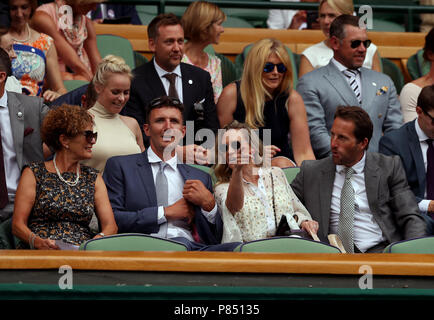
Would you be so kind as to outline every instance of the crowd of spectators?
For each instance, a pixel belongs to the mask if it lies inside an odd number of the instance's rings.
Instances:
[[[293,88],[294,72],[286,47],[278,39],[264,38],[252,44],[246,57],[241,78],[223,88],[221,59],[205,50],[209,45],[218,44],[226,15],[217,5],[202,1],[191,2],[181,20],[172,13],[158,14],[148,25],[148,47],[154,53],[151,60],[131,70],[122,58],[112,55],[101,57],[97,47],[94,23],[139,23],[134,6],[123,8],[106,4],[99,0],[56,0],[37,7],[37,0],[10,0],[6,9],[8,24],[0,29],[0,222],[12,221],[12,231],[19,241],[18,248],[45,249],[76,248],[86,241],[120,233],[141,233],[182,243],[190,250],[213,251],[232,251],[242,243],[276,236],[282,221],[286,221],[290,230],[303,230],[307,236],[327,243],[329,234],[336,234],[342,242],[342,251],[350,253],[382,252],[389,243],[433,234],[434,219],[434,86],[431,73],[409,84],[418,88],[417,92],[403,91],[399,98],[393,81],[381,71],[377,49],[359,23],[351,0],[320,0],[317,20],[307,11],[270,12],[269,27],[288,29],[320,28],[326,37],[324,41],[305,50],[301,56],[299,85]],[[433,65],[432,29],[426,36],[425,59]],[[63,81],[72,79],[90,82],[76,90],[67,93]],[[282,169],[298,166],[300,171],[291,183]],[[207,172],[189,164],[200,164],[212,172],[215,180]],[[276,27],[277,17],[286,17],[283,25]],[[403,101],[411,101],[411,107],[404,106]]]

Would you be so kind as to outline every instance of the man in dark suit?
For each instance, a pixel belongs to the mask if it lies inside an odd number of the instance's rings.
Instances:
[[[134,117],[142,128],[145,121],[146,107],[151,100],[157,97],[165,95],[178,97],[184,105],[184,121],[194,121],[194,135],[199,129],[206,128],[216,132],[219,126],[211,81],[208,72],[189,64],[181,63],[184,45],[184,32],[179,20],[174,14],[160,14],[147,26],[149,47],[154,54],[154,58],[147,63],[133,70],[134,77],[131,86],[130,98],[122,112],[125,115]],[[173,85],[167,77],[174,77]],[[145,136],[145,146],[149,145]],[[187,140],[191,133],[187,132]],[[186,142],[192,144],[194,140]]]
[[[434,85],[423,88],[418,98],[416,110],[418,117],[414,120],[405,124],[400,128],[387,133],[381,138],[379,146],[379,151],[384,154],[389,155],[397,155],[401,158],[406,174],[409,185],[417,199],[419,208],[427,222],[428,228],[428,234],[433,234],[434,227],[434,175],[430,175],[434,167],[434,163],[430,163],[429,153],[433,146],[432,141],[434,138]]]
[[[11,75],[11,62],[8,55],[4,50],[0,48],[0,222],[7,219],[12,215],[16,190],[23,167],[33,161],[40,161],[44,159],[41,139],[40,134],[40,126],[45,115],[49,109],[39,97],[32,97],[4,90],[7,77]]]
[[[291,185],[295,193],[314,219],[319,222],[318,236],[325,242],[329,234],[338,234],[347,252],[382,252],[387,245],[396,241],[425,236],[426,224],[418,209],[416,200],[408,185],[400,159],[396,156],[392,157],[372,152],[366,152],[373,132],[373,126],[368,114],[360,107],[342,106],[337,108],[334,121],[331,129],[331,146],[332,156],[319,160],[304,161],[298,174]]]
[[[178,163],[175,148],[180,139],[185,135],[185,128],[182,117],[183,106],[179,100],[171,97],[165,96],[152,100],[147,111],[147,120],[143,128],[150,141],[150,147],[144,152],[140,154],[112,157],[107,162],[103,176],[107,187],[110,200],[118,227],[120,233],[125,232],[132,232],[145,233],[164,238],[172,239],[183,243],[191,250],[232,251],[239,243],[220,244],[222,235],[222,220],[213,196],[212,181],[209,174],[185,164]]]
[[[304,101],[307,114],[312,147],[317,159],[326,157],[331,154],[330,139],[330,130],[333,123],[335,109],[340,105],[348,105],[361,106],[369,115],[373,124],[373,134],[368,151],[377,152],[379,141],[383,133],[400,127],[403,122],[399,101],[393,81],[387,75],[362,67],[365,57],[367,48],[370,44],[366,30],[359,27],[359,18],[355,16],[341,15],[334,20],[330,27],[330,41],[334,54],[328,65],[324,66],[304,75],[298,82],[297,89]]]

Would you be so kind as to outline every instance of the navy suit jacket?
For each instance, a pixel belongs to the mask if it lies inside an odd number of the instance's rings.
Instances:
[[[213,91],[209,73],[202,69],[188,64],[180,63],[182,78],[184,113],[183,112],[184,121],[195,120],[195,133],[202,128],[208,128],[212,130],[216,133],[219,127]],[[131,84],[130,98],[126,105],[122,111],[123,115],[131,116],[137,120],[142,130],[146,115],[146,108],[150,101],[160,96],[167,95],[163,85],[155,69],[153,59],[152,60],[138,67],[133,70],[134,77]],[[203,117],[194,109],[198,103],[202,103],[203,111]],[[148,137],[144,135],[145,145],[147,146]]]
[[[424,199],[426,184],[426,173],[423,160],[423,157],[418,136],[416,132],[415,125],[416,120],[406,123],[400,128],[386,133],[381,139],[379,145],[379,151],[384,154],[389,155],[397,155],[401,158],[410,188],[415,195],[418,202]]]
[[[158,208],[154,181],[151,166],[148,160],[146,151],[142,153],[123,156],[116,156],[111,158],[107,161],[103,176],[105,182],[107,186],[108,193],[118,227],[119,233],[131,232],[144,233],[149,234],[158,232],[160,227],[157,222]],[[200,208],[195,206],[195,218],[194,222],[201,241],[207,245],[220,244],[222,235],[222,222],[220,213],[217,211],[215,224],[211,224],[201,212]],[[178,164],[178,169],[184,180],[200,180],[213,194],[211,176],[204,172],[191,166],[184,164]]]

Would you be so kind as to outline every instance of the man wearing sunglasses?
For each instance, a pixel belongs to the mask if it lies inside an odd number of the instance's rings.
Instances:
[[[416,111],[418,116],[415,120],[406,123],[400,128],[387,133],[381,138],[379,146],[379,151],[387,155],[399,155],[403,163],[409,185],[417,200],[419,208],[427,223],[428,228],[427,233],[431,236],[434,232],[434,149],[433,145],[434,135],[434,85],[424,87],[418,97]]]
[[[49,109],[39,97],[32,97],[4,90],[7,77],[11,75],[11,62],[8,54],[4,50],[0,48],[0,222],[4,221],[12,215],[14,206],[15,194],[23,167],[33,161],[41,161],[44,159],[41,139],[40,134],[40,125],[45,115]]]
[[[368,151],[378,152],[378,144],[383,133],[400,127],[403,122],[400,105],[394,83],[387,75],[362,67],[366,54],[366,50],[370,43],[366,30],[359,27],[359,18],[351,15],[341,15],[334,20],[330,27],[330,41],[334,54],[329,64],[304,75],[298,82],[297,90],[303,98],[306,108],[312,146],[317,158],[323,158],[331,155],[330,140],[330,132],[333,122],[333,116],[338,105],[360,106],[369,114],[374,126],[373,136]]]

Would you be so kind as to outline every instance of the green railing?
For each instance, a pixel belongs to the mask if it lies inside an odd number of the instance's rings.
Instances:
[[[256,0],[245,1],[241,0],[218,0],[214,1],[210,0],[222,8],[232,8],[265,9],[294,9],[317,10],[318,7],[318,3],[297,2],[275,2]],[[373,13],[399,14],[403,14],[407,16],[406,23],[406,31],[415,31],[415,19],[418,19],[418,15],[422,13],[434,13],[434,6],[423,6],[415,4],[413,5],[407,4],[413,1],[405,1],[406,4],[374,4],[370,1],[366,1],[373,11]],[[185,7],[189,5],[192,1],[182,0],[109,0],[108,2],[114,3],[138,5],[156,5],[158,13],[164,13],[167,6],[176,6]],[[360,7],[364,5],[356,2],[355,7],[356,12],[358,12]]]

